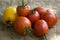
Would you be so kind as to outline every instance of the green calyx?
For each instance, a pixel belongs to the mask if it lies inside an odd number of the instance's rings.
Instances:
[[[40,37],[41,39],[42,40],[47,40],[46,34],[44,34]]]
[[[26,27],[24,31],[24,35],[25,33],[26,35],[31,33],[31,27]]]
[[[24,3],[24,0],[22,0],[22,3],[21,7],[24,8],[27,4]]]
[[[25,6],[24,7],[25,3],[24,5],[24,0],[22,0],[22,4],[21,7],[24,8]]]
[[[22,4],[21,7],[23,8],[29,3],[24,3],[24,0],[22,0]]]
[[[29,11],[32,13],[33,15],[35,11],[34,9]]]

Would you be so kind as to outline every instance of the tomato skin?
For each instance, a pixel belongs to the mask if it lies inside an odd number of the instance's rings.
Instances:
[[[39,11],[38,12],[40,15],[40,19],[45,12],[46,12],[46,9],[42,7],[37,7],[33,10]]]
[[[25,17],[21,16],[19,17],[17,17],[16,21],[14,23],[14,28],[16,31],[17,32],[22,35],[26,35],[24,34],[25,30],[26,27],[30,27],[31,29],[31,23],[29,19]]]
[[[24,7],[23,9],[21,6],[18,6],[17,9],[17,14],[20,16],[27,16],[29,13],[29,9]]]
[[[57,15],[52,12],[48,10],[47,9],[46,13],[43,14],[42,19],[44,19],[47,23],[49,27],[50,28],[51,28],[56,24],[58,20]]]
[[[41,35],[49,33],[48,32],[48,26],[46,22],[47,21],[41,20],[40,20],[36,21],[36,23],[34,25],[34,31],[37,36],[41,36]]]
[[[38,12],[37,11],[34,11],[34,13],[29,12],[31,13],[26,17],[31,21],[32,24],[36,22],[35,21],[39,20],[40,18],[40,16]]]
[[[31,10],[31,6],[27,5],[24,7],[29,10]]]

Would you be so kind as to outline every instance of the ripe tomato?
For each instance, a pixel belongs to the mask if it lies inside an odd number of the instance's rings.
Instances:
[[[48,26],[46,22],[47,21],[41,20],[40,20],[36,21],[36,23],[34,25],[34,31],[37,36],[41,36],[48,33]]]
[[[42,7],[37,7],[33,10],[39,11],[38,12],[40,15],[40,19],[45,12],[46,12],[46,9]]]
[[[40,19],[40,16],[38,12],[36,11],[32,11],[34,12],[30,12],[30,13],[27,17],[31,22],[32,24],[36,21]]]
[[[30,9],[31,9],[29,5],[25,4],[24,5],[24,0],[22,0],[22,5],[18,6],[17,7],[17,14],[21,16],[27,16],[29,13]]]
[[[16,31],[17,32],[22,35],[25,35],[30,32],[31,27],[31,23],[29,19],[25,17],[21,16],[20,16],[18,17],[17,17],[16,21],[14,23],[14,28]]]
[[[51,28],[56,24],[58,19],[56,14],[55,14],[51,11],[47,10],[46,13],[43,14],[42,19],[44,19],[47,23],[50,28]]]
[[[17,9],[17,14],[20,16],[27,16],[29,13],[29,8],[28,10],[25,6],[24,8],[20,6],[18,6]]]

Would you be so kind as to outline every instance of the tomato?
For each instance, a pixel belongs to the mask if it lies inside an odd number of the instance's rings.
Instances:
[[[25,4],[24,4],[23,0],[22,1],[22,5],[18,6],[17,7],[17,14],[20,16],[27,16],[28,15],[30,10],[30,6]]]
[[[33,10],[39,11],[38,12],[40,15],[40,19],[45,12],[46,12],[46,9],[42,7],[37,7]]]
[[[32,31],[30,31],[31,27],[31,23],[29,19],[25,17],[21,16],[17,17],[17,18],[14,23],[14,28],[16,31],[17,32],[21,35],[25,35],[30,32]]]
[[[25,8],[23,8],[19,6],[17,8],[17,14],[20,16],[27,16],[29,14],[29,10]]]
[[[46,22],[47,21],[41,20],[40,20],[36,21],[36,23],[34,25],[34,31],[37,36],[41,36],[48,33],[48,26]]]
[[[56,14],[51,11],[47,10],[46,13],[43,14],[42,19],[44,19],[47,23],[50,28],[51,28],[56,24],[58,19]]]
[[[40,16],[38,12],[36,11],[31,10],[34,12],[30,12],[30,13],[27,17],[31,22],[32,24],[36,21],[40,19]]]

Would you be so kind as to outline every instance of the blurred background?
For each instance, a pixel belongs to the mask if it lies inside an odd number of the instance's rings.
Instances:
[[[60,8],[59,10],[60,6],[60,0],[23,0],[30,5],[31,5],[31,7],[41,6],[44,7],[48,8],[52,8],[59,11],[56,11],[59,13]],[[2,13],[6,7],[11,6],[16,6],[21,4],[21,0],[0,0],[0,9]]]
[[[53,29],[49,30],[49,32],[47,36],[48,40],[60,40],[60,35],[59,37],[60,33],[60,0],[24,0],[25,2],[29,4],[32,8],[32,9],[38,6],[45,7],[45,8],[53,10],[57,15],[58,17],[58,22]],[[0,23],[1,21],[1,20],[3,13],[5,9],[6,8],[10,6],[14,6],[17,7],[15,6],[20,5],[22,0],[0,0]],[[25,38],[23,37],[18,36],[20,37],[18,37],[13,33],[12,37],[8,32],[0,30],[0,40],[23,40]],[[26,36],[29,37],[25,40],[38,40],[40,39],[34,36],[30,37],[31,36]],[[1,28],[0,27],[0,29],[1,29]]]

